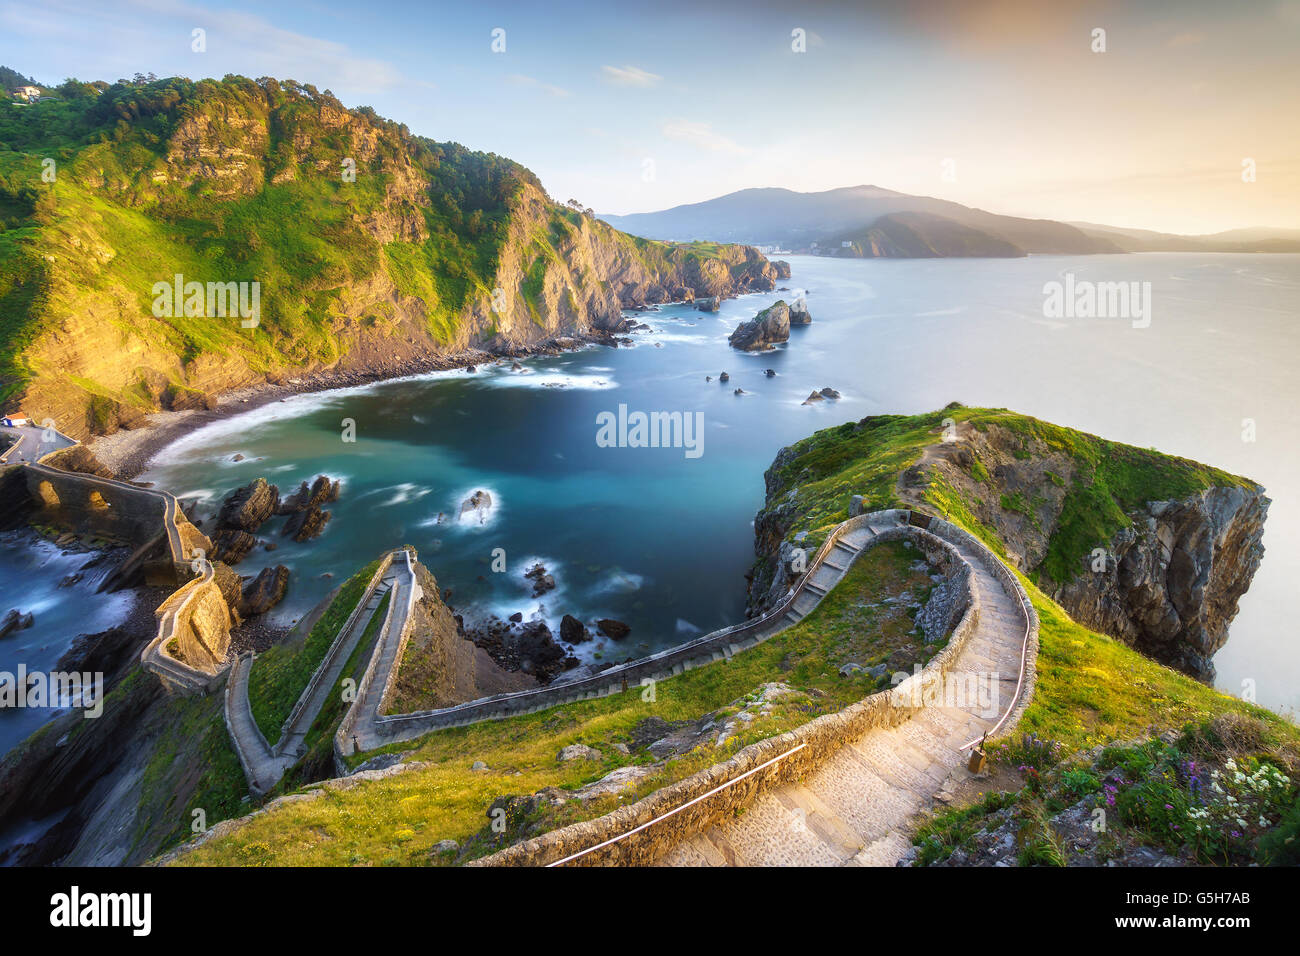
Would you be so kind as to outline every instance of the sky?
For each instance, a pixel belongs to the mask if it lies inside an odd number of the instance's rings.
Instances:
[[[0,63],[50,84],[68,77],[113,80],[139,73],[217,78],[229,73],[297,80],[330,90],[348,106],[368,105],[422,135],[508,156],[533,170],[556,200],[574,199],[606,215],[651,211],[761,185],[811,191],[865,184],[948,199],[1006,214],[1190,233],[1254,226],[1300,227],[1300,0],[1078,2],[1071,0],[923,0],[907,3],[684,2],[680,0],[522,3],[279,0],[274,4],[220,0],[0,0]],[[204,30],[204,50],[195,51],[194,30]]]

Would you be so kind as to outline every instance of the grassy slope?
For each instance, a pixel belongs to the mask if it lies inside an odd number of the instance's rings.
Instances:
[[[5,306],[0,324],[0,388],[12,393],[35,372],[18,355],[58,314],[75,313],[79,304],[107,292],[126,297],[135,330],[147,329],[183,357],[240,350],[255,370],[338,357],[339,291],[387,266],[400,290],[421,297],[434,339],[447,342],[468,296],[490,287],[509,214],[509,202],[533,175],[509,160],[423,139],[365,110],[352,112],[344,129],[331,124],[344,108],[331,96],[309,87],[232,77],[220,82],[167,79],[145,84],[119,83],[92,95],[46,100],[26,108],[0,102],[0,305]],[[199,174],[191,183],[168,183],[166,155],[173,136],[195,117],[239,118],[272,130],[264,155],[248,161],[264,168],[264,181],[246,195],[217,196],[213,179]],[[261,336],[243,334],[237,325],[181,316],[159,321],[149,316],[152,284],[179,271],[191,278],[262,282],[264,289]],[[387,210],[387,194],[406,161],[427,184],[429,206],[421,208],[429,239],[380,245],[363,226],[368,218]],[[379,145],[372,166],[346,184],[336,172],[362,139],[373,136]],[[248,145],[234,125],[221,125],[215,134],[231,149]],[[58,163],[55,183],[40,179],[46,157]],[[309,143],[305,157],[294,153],[293,141]],[[271,179],[285,171],[300,177],[276,184]],[[97,247],[112,253],[106,258],[84,253]],[[373,324],[384,316],[355,316]]]
[[[391,596],[391,592],[384,595],[343,668],[330,695],[315,718],[304,741],[304,755],[276,786],[273,795],[288,793],[311,781],[333,776],[334,766],[334,735],[347,709],[348,703],[344,695],[345,682],[351,680],[353,689],[358,686],[370,658],[370,654],[386,615]]]
[[[249,698],[253,715],[266,740],[273,744],[279,739],[281,727],[363,593],[379,562],[375,560],[360,570],[343,584],[329,606],[302,640],[289,640],[272,647],[257,657],[249,674]]]
[[[422,138],[364,108],[348,111],[329,93],[306,84],[228,77],[221,81],[172,78],[145,83],[74,84],[32,106],[0,101],[0,400],[18,391],[35,376],[59,371],[30,367],[23,351],[64,317],[110,309],[115,323],[187,362],[201,356],[236,357],[254,373],[334,360],[346,352],[353,323],[382,331],[394,321],[393,304],[366,291],[376,278],[388,279],[420,315],[434,343],[452,343],[470,303],[489,299],[519,198],[540,184],[529,170],[504,158]],[[259,281],[263,289],[261,325],[254,336],[233,320],[151,316],[152,285],[180,273],[195,281]],[[678,246],[630,237],[589,219],[602,242],[624,245],[634,259],[657,272],[681,268],[689,277],[703,264],[738,262],[738,247],[701,243]],[[544,323],[536,304],[547,269],[565,266],[557,248],[583,220],[580,212],[551,204],[543,228],[525,253],[523,294],[535,321]],[[154,399],[142,386],[108,389],[97,382],[72,382],[104,400],[148,408]],[[352,181],[343,181],[343,163],[361,154],[369,157]],[[375,222],[386,221],[397,238],[383,243],[375,237]],[[42,178],[47,160],[55,162],[53,183]]]
[[[641,689],[518,717],[434,733],[418,743],[394,744],[388,751],[414,750],[408,759],[430,762],[431,766],[301,803],[289,804],[254,819],[234,833],[200,847],[180,860],[186,864],[336,865],[361,863],[422,864],[433,844],[446,838],[464,842],[483,828],[489,803],[500,794],[533,792],[548,785],[571,789],[597,779],[620,765],[653,762],[649,754],[620,755],[613,744],[630,741],[635,726],[651,715],[670,721],[695,719],[713,711],[734,712],[730,704],[769,681],[781,680],[804,692],[778,700],[771,715],[737,727],[737,733],[720,749],[708,747],[674,760],[624,798],[626,803],[732,754],[753,741],[777,734],[874,692],[877,682],[865,674],[841,679],[837,670],[849,641],[863,657],[873,639],[882,647],[893,646],[910,626],[910,620],[877,623],[860,605],[903,590],[925,593],[930,579],[909,568],[916,554],[896,542],[870,551],[810,616],[798,625],[747,652],[658,683],[654,702],[643,701]],[[572,800],[552,825],[600,815],[620,804],[610,796],[582,805]],[[576,742],[601,750],[604,760],[557,763],[558,750]],[[470,766],[481,759],[491,769],[472,773]]]

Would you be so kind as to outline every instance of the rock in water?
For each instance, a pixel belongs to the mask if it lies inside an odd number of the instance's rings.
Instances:
[[[281,564],[271,568],[265,568],[254,578],[244,585],[238,609],[241,616],[245,618],[266,612],[280,602],[286,592],[290,575],[289,569]]]
[[[729,373],[724,371],[720,374],[719,378],[719,382],[724,383],[729,382],[730,378]]]
[[[533,582],[533,597],[537,597],[552,590],[556,587],[556,583],[552,575],[548,574],[543,564],[537,563],[524,574],[525,578]]]
[[[838,391],[829,387],[825,387],[820,390],[820,394],[824,399],[837,400],[842,397]]]
[[[700,311],[711,312],[718,312],[720,308],[721,296],[700,297],[694,300],[694,308]]]
[[[286,522],[282,532],[282,536],[290,536],[296,541],[305,541],[320,535],[331,516],[329,512],[322,510],[317,504],[311,503],[303,510],[294,512]]]
[[[771,348],[777,343],[788,341],[790,328],[790,308],[783,300],[779,300],[771,306],[758,313],[754,319],[740,324],[729,338],[729,344],[734,348],[745,351],[757,351]]]
[[[340,481],[331,481],[326,475],[319,475],[309,487],[306,481],[302,482],[296,492],[282,501],[276,513],[281,514],[291,514],[305,510],[314,505],[320,505],[338,500],[340,489]]]
[[[14,607],[8,611],[0,621],[0,639],[15,631],[32,626],[34,619],[33,614],[29,612],[24,614]]]
[[[244,558],[253,548],[256,544],[257,540],[253,535],[245,531],[224,528],[215,532],[212,538],[213,551],[210,557],[214,560],[220,560],[230,565],[234,565]]]
[[[279,513],[280,503],[278,488],[267,483],[264,478],[258,477],[226,498],[217,516],[217,527],[221,528],[252,533],[274,514]]]
[[[560,629],[561,639],[570,644],[576,644],[585,642],[591,639],[587,629],[580,620],[570,614],[565,614],[561,622]]]
[[[596,622],[600,632],[614,640],[621,640],[625,638],[630,634],[631,630],[630,626],[623,622],[612,619],[601,619]]]
[[[789,321],[791,325],[807,325],[811,324],[812,320],[805,301],[801,296],[790,308],[789,315]]]
[[[824,396],[818,391],[814,390],[802,404],[806,405],[825,400]]]
[[[467,514],[477,515],[481,524],[486,518],[486,514],[491,508],[493,504],[492,498],[487,491],[481,489],[476,491],[462,504],[459,514],[459,520],[464,520]]]

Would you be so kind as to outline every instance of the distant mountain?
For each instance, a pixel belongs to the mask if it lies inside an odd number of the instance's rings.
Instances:
[[[1147,230],[1123,228],[1084,222],[1070,223],[1089,236],[1111,241],[1127,252],[1172,251],[1226,252],[1245,253],[1300,253],[1300,230],[1263,227],[1244,228],[1203,235],[1179,235]]]
[[[1003,216],[942,199],[916,196],[866,185],[809,193],[777,188],[746,189],[703,202],[651,213],[599,217],[620,230],[649,238],[683,240],[702,238],[719,241],[778,246],[801,250],[852,250],[831,254],[872,256],[951,255],[1019,256],[1029,253],[1087,254],[1123,252],[1113,239],[1089,235],[1074,226],[1061,222]]]
[[[947,218],[921,213],[901,212],[882,216],[865,229],[833,238],[826,251],[832,256],[856,258],[879,257],[914,258],[949,257],[1018,257],[1028,254],[1015,244]]]

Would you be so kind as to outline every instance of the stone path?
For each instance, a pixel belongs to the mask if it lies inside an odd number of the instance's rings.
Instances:
[[[668,866],[775,866],[894,865],[911,846],[911,820],[971,776],[964,766],[969,752],[958,748],[988,731],[1011,705],[1016,688],[1026,622],[1017,598],[1009,594],[983,566],[969,544],[954,544],[973,567],[972,585],[980,595],[981,611],[978,627],[954,663],[952,675],[997,673],[997,708],[939,706],[924,708],[906,722],[891,728],[878,728],[849,743],[806,779],[760,794],[742,814],[683,841],[656,862]]]
[[[371,680],[363,684],[354,706],[358,715],[351,733],[360,750],[367,750],[401,738],[381,737],[375,725],[393,669],[399,662],[400,652],[404,645],[402,637],[407,621],[422,593],[409,562],[395,558],[393,565],[395,576],[390,624],[379,636],[373,656],[373,675]]]
[[[404,562],[395,559],[356,615],[349,618],[321,662],[295,708],[279,742],[272,748],[254,719],[248,694],[248,678],[255,659],[250,655],[242,655],[233,663],[226,688],[225,709],[226,723],[251,791],[259,795],[268,792],[305,752],[305,739],[316,717],[332,692],[347,662],[385,596],[410,569]]]

